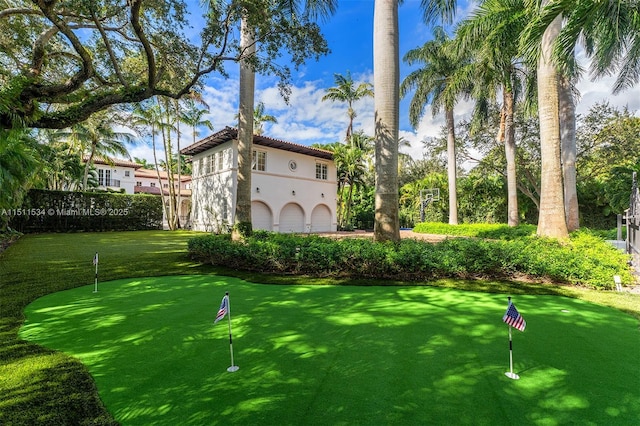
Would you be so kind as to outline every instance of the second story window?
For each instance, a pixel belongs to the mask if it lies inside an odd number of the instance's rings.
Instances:
[[[224,153],[223,151],[219,151],[216,155],[217,163],[217,170],[219,171],[223,170],[224,166]]]
[[[212,155],[207,156],[207,173],[211,173],[215,171],[215,161],[213,153]]]
[[[263,171],[267,170],[266,169],[266,152],[260,151],[253,151],[252,164],[252,170]]]
[[[316,179],[327,180],[328,176],[328,171],[327,164],[321,163],[316,163]]]

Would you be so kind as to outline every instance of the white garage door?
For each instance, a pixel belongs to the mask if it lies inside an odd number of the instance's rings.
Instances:
[[[331,213],[328,207],[324,205],[319,205],[314,208],[311,217],[311,232],[326,232],[331,231]]]
[[[267,205],[261,202],[257,201],[253,201],[251,205],[252,215],[252,225],[253,229],[258,230],[264,230],[271,231],[272,229],[273,219],[271,211]]]
[[[304,225],[304,213],[301,207],[296,204],[291,203],[284,206],[280,214],[279,227],[279,231],[283,233],[298,233],[305,232]]]

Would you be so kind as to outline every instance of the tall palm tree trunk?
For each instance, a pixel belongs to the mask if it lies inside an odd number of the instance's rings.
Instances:
[[[375,208],[374,241],[399,241],[398,170],[399,93],[398,0],[375,0],[374,11],[374,79],[375,119],[375,173],[376,177],[375,190]]]
[[[180,129],[181,116],[180,109],[180,101],[176,99],[175,101],[176,119],[176,133],[177,137],[176,141],[177,149],[176,148],[177,156],[177,163],[176,167],[177,169],[178,185],[176,197],[176,226],[178,229],[181,228],[180,216],[181,208],[181,168],[180,145],[181,132]]]
[[[514,227],[519,225],[518,199],[517,194],[516,161],[516,146],[515,137],[514,114],[514,99],[513,92],[508,90],[503,90],[503,97],[504,119],[504,136],[507,180],[508,222],[508,226]]]
[[[238,173],[236,191],[236,201],[232,239],[241,240],[252,233],[251,202],[251,176],[254,104],[255,82],[255,73],[250,63],[243,59],[240,63],[240,86],[238,140]],[[241,26],[241,48],[245,51],[247,56],[255,55],[255,36],[253,28],[249,27],[245,14],[242,19]]]
[[[456,155],[455,134],[454,109],[446,109],[445,113],[447,130],[447,143],[448,165],[447,163],[448,175],[449,203],[449,225],[458,225],[457,193],[457,170]]]
[[[540,206],[537,233],[540,236],[556,238],[568,238],[568,232],[565,219],[564,196],[561,161],[561,147],[559,113],[558,80],[556,68],[552,61],[552,51],[553,43],[561,30],[561,18],[557,17],[546,29],[543,36],[537,74],[541,151],[541,183]],[[543,6],[550,1],[544,0]]]
[[[176,230],[175,192],[173,175],[172,170],[172,165],[171,154],[172,150],[171,143],[171,130],[167,127],[165,135],[165,129],[162,130],[163,143],[165,155],[165,161],[168,184],[168,193],[169,191],[168,200],[168,214],[167,218],[168,224],[170,230]],[[168,103],[166,104],[167,119],[170,112],[169,105]],[[159,191],[163,192],[162,183]]]
[[[93,164],[93,160],[97,146],[97,141],[92,141],[91,149],[90,154],[85,165],[82,188],[84,192],[85,191],[87,190],[88,179],[88,175],[92,164]]]
[[[166,197],[164,196],[164,192],[162,189],[161,181],[162,182],[159,169],[159,165],[157,157],[156,144],[155,136],[156,132],[154,127],[152,125],[152,146],[154,162],[156,173],[160,187],[160,194],[164,213],[165,211],[165,216],[167,219],[167,223],[169,220],[169,213],[166,202]]]
[[[576,127],[575,104],[573,98],[571,81],[566,77],[561,77],[559,87],[559,101],[561,133],[562,169],[564,181],[564,194],[565,212],[567,227],[569,232],[579,229],[579,208],[577,192],[576,161]]]

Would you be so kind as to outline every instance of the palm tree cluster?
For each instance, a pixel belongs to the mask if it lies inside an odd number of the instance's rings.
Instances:
[[[354,132],[354,120],[357,114],[354,108],[354,102],[366,97],[373,97],[372,85],[367,82],[361,82],[357,84],[348,70],[346,75],[334,74],[335,86],[327,89],[322,99],[324,101],[342,102],[347,104],[347,115],[349,120],[344,143],[337,142],[323,146],[315,145],[333,152],[337,173],[338,189],[337,220],[339,229],[354,229],[352,212],[354,191],[364,184],[364,179],[367,173],[367,166],[372,164],[373,148],[373,139],[360,130]]]
[[[333,146],[339,170],[340,226],[352,226],[355,190],[368,179],[366,171],[373,167],[375,240],[399,240],[399,97],[412,95],[409,119],[417,127],[428,104],[433,114],[445,113],[447,128],[447,174],[449,202],[449,223],[458,223],[458,152],[454,108],[462,98],[475,101],[472,132],[497,117],[499,126],[494,139],[503,145],[508,205],[505,219],[514,227],[522,218],[517,195],[525,191],[518,176],[529,171],[520,163],[515,117],[537,116],[539,123],[541,169],[537,183],[526,193],[538,206],[538,235],[562,238],[579,225],[576,170],[576,146],[575,85],[582,73],[573,51],[580,44],[591,64],[590,73],[593,77],[616,74],[615,93],[631,88],[640,81],[640,8],[637,1],[609,2],[590,0],[481,0],[471,14],[454,28],[450,38],[444,27],[434,27],[434,39],[406,53],[403,61],[418,66],[401,84],[399,76],[398,8],[401,0],[374,0],[374,82],[355,84],[350,72],[335,75],[336,86],[327,90],[323,100],[346,102],[348,121],[344,142]],[[93,186],[92,161],[96,156],[127,155],[124,145],[132,135],[115,130],[115,112],[94,113],[90,119],[62,131],[36,134],[26,129],[1,136],[5,141],[0,173],[4,195],[13,200],[30,185],[85,190]],[[257,10],[247,1],[241,13],[241,55],[239,127],[240,157],[235,223],[251,231],[250,176],[252,134],[263,132],[262,123],[276,120],[264,112],[264,104],[254,105],[255,74],[262,48]],[[192,139],[196,140],[198,128],[210,127],[199,105],[202,101],[192,90],[180,99],[156,97],[136,106],[131,125],[150,134],[155,153],[157,135],[164,146],[165,159],[154,158],[155,168],[163,167],[170,175],[183,173],[185,165],[178,154],[184,125],[190,126]],[[324,19],[335,13],[337,0],[282,1],[274,2],[291,21]],[[426,25],[451,23],[456,9],[456,0],[420,0]],[[374,95],[374,117],[373,156],[368,137],[354,129],[356,100]],[[174,184],[166,204],[168,217],[174,218],[180,195],[173,192]],[[19,172],[34,160],[39,163],[38,169],[47,170],[46,176]],[[178,227],[177,219],[170,219],[170,227]],[[319,43],[315,51],[323,51]]]
[[[168,195],[160,191],[169,229],[177,229],[181,227],[179,219],[178,208],[181,203],[181,192],[176,190],[176,177],[179,183],[183,173],[190,174],[185,158],[179,154],[182,135],[181,124],[185,124],[191,128],[191,137],[194,143],[199,135],[199,129],[204,128],[213,129],[211,122],[203,117],[210,110],[198,92],[191,92],[188,96],[181,100],[157,97],[136,105],[131,116],[130,125],[140,133],[150,136],[153,152],[154,163],[150,168],[155,169],[159,182],[161,179],[160,170],[167,172],[168,188]],[[158,134],[162,143],[164,155],[164,159],[158,159],[157,150],[157,138]]]
[[[575,62],[574,50],[580,41],[592,65],[592,75],[596,77],[618,72],[614,92],[636,85],[640,77],[640,11],[637,2],[497,0],[480,1],[475,10],[454,28],[454,37],[450,39],[441,27],[435,27],[434,39],[407,53],[403,59],[409,64],[422,66],[407,76],[400,86],[402,96],[413,93],[410,108],[410,121],[416,128],[428,104],[435,115],[444,109],[448,134],[448,151],[449,223],[457,223],[455,124],[453,120],[453,107],[458,100],[466,98],[475,100],[474,121],[478,125],[486,121],[490,105],[498,105],[500,127],[495,139],[504,145],[508,199],[507,222],[513,227],[519,222],[515,127],[514,118],[518,110],[539,117],[541,162],[538,228],[538,235],[562,238],[579,226],[578,204],[576,187],[575,86],[580,69]],[[451,18],[451,2],[424,1],[425,18]],[[382,151],[381,142],[377,138],[377,149]]]

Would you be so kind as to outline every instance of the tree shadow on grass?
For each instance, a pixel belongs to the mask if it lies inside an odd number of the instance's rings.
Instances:
[[[636,366],[640,345],[636,320],[617,311],[576,300],[553,296],[518,295],[515,302],[528,323],[525,333],[514,332],[514,367],[522,379],[514,382],[503,375],[508,368],[507,326],[500,321],[507,304],[506,296],[428,287],[264,286],[218,276],[178,276],[105,282],[97,296],[88,287],[50,295],[29,305],[21,337],[72,355],[85,362],[109,411],[124,424],[443,424],[455,418],[457,424],[560,424],[569,423],[624,424],[640,417],[640,368],[620,369],[621,365]],[[241,369],[233,374],[226,371],[230,363],[227,321],[212,323],[224,291],[230,291],[235,362]]]

